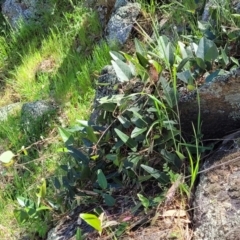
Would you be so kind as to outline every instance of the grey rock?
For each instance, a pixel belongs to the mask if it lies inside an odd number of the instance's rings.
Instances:
[[[13,103],[6,106],[0,108],[0,121],[4,121],[7,120],[8,116],[11,114],[15,113],[15,112],[20,110],[22,106],[22,103],[18,102],[19,103]]]
[[[193,221],[195,229],[194,232],[194,240],[235,240],[240,239],[240,146],[239,148],[240,131],[225,137],[219,148],[207,159],[202,169],[202,171],[200,178],[200,182],[197,187],[194,200],[194,214]]]
[[[51,5],[47,2],[49,1],[41,0],[42,1],[34,0],[6,0],[2,5],[2,11],[3,15],[7,18],[10,24],[13,28],[17,28],[18,22],[22,19],[24,23],[28,23],[30,21],[35,20],[39,20],[40,16],[43,15],[46,11],[50,11],[51,9]]]
[[[121,45],[123,45],[127,40],[129,36],[132,29],[134,23],[140,11],[141,7],[139,3],[130,3],[126,1],[122,0],[123,1],[116,1],[114,8],[114,10],[108,23],[106,30],[106,39],[110,42],[116,42]]]
[[[56,227],[52,228],[48,233],[47,238],[47,240],[74,240],[76,234],[77,228],[81,228],[83,237],[85,234],[93,232],[94,230],[91,226],[87,224],[83,221],[81,219],[79,216],[81,212],[81,206],[77,206],[77,207],[73,209],[71,213],[66,217],[60,220]]]
[[[220,75],[214,78],[214,80],[209,83],[204,84],[200,87],[198,91],[200,99],[200,114],[202,124],[201,127],[202,134],[204,135],[204,139],[220,138],[230,132],[234,131],[240,127],[240,68],[230,72],[225,75]],[[195,129],[197,129],[197,123],[199,112],[199,105],[197,95],[197,91],[193,91],[187,92],[182,91],[180,95],[179,104],[179,108],[181,120],[181,127],[183,132],[186,137],[193,136],[192,123],[196,124],[195,125]]]
[[[93,104],[93,111],[90,117],[90,122],[96,124],[97,118],[99,116],[100,112],[98,108],[97,108],[99,104],[99,99],[107,96],[111,97],[113,95],[118,93],[115,89],[114,91],[114,87],[119,81],[116,75],[115,71],[112,66],[108,65],[109,66],[105,66],[102,70],[99,78],[98,79],[96,92]]]
[[[30,132],[36,127],[38,127],[36,125],[43,121],[44,117],[45,117],[48,115],[53,113],[57,109],[56,104],[52,101],[39,100],[34,102],[28,103],[23,104],[21,111],[21,122],[25,131]]]

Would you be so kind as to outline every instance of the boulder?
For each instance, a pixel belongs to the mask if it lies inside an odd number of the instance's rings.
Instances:
[[[237,69],[225,75],[220,75],[214,78],[212,82],[203,84],[198,91],[200,99],[200,106],[201,120],[202,126],[201,128],[204,139],[220,138],[234,131],[240,127],[240,69]],[[191,137],[193,134],[192,123],[194,123],[196,130],[197,126],[196,124],[198,119],[199,105],[197,95],[197,90],[184,93],[183,91],[180,95],[179,104],[180,117],[181,121],[181,126],[183,133],[186,137]]]
[[[37,101],[23,104],[21,111],[21,121],[23,128],[27,133],[31,133],[33,134],[35,133],[37,129],[41,128],[42,129],[43,125],[44,125],[48,124],[42,121],[49,119],[51,114],[56,111],[57,107],[55,103],[52,101],[41,100]],[[38,126],[41,124],[42,126]]]
[[[110,42],[116,42],[121,45],[122,45],[126,42],[129,37],[130,34],[133,27],[134,22],[136,21],[137,17],[140,13],[141,7],[139,3],[131,3],[125,0],[117,0],[114,7],[111,17],[107,25],[106,30],[106,39]]]
[[[111,65],[106,65],[102,70],[98,79],[95,97],[93,103],[93,111],[90,117],[90,122],[96,124],[97,117],[99,116],[99,111],[100,111],[97,107],[99,104],[98,100],[102,98],[107,96],[111,97],[113,95],[118,93],[115,89],[114,91],[114,87],[119,81],[116,75],[115,71]]]
[[[17,103],[13,103],[0,108],[0,121],[3,121],[7,120],[8,116],[20,110],[22,106],[22,103],[18,102]]]
[[[211,239],[215,240],[235,240],[240,239],[240,144],[240,131],[238,131],[233,134],[226,136],[220,145],[208,158],[203,166],[199,184],[198,185],[195,194],[193,208],[194,206],[194,211],[193,222],[195,230],[194,231],[194,240],[207,240]]]
[[[16,0],[5,0],[2,5],[2,11],[3,15],[7,18],[10,24],[13,28],[17,28],[18,23],[21,19],[24,23],[27,23],[31,21],[38,21],[41,16],[42,15],[47,11],[51,11],[51,7],[47,0],[42,0],[41,1],[35,0],[20,0],[22,1]]]

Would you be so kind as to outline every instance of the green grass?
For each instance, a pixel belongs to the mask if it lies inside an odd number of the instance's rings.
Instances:
[[[10,150],[17,154],[14,167],[2,168],[0,197],[1,201],[0,210],[0,239],[20,239],[16,236],[24,231],[33,232],[32,236],[35,240],[34,233],[40,231],[41,222],[30,222],[21,225],[17,223],[12,211],[20,206],[16,203],[16,197],[22,196],[36,201],[37,188],[42,178],[46,178],[50,186],[52,176],[57,170],[60,164],[69,161],[67,157],[57,153],[57,149],[63,145],[57,138],[58,134],[56,127],[70,125],[80,118],[85,118],[89,116],[94,95],[94,83],[101,69],[110,62],[109,47],[104,41],[99,45],[101,30],[95,13],[79,4],[71,3],[67,0],[56,4],[56,13],[51,18],[50,25],[45,22],[45,29],[37,26],[21,26],[20,31],[14,32],[5,25],[1,25],[3,34],[0,39],[0,74],[4,76],[4,82],[1,78],[1,90],[0,107],[12,102],[29,102],[44,99],[53,98],[60,106],[58,115],[48,120],[48,127],[42,126],[34,130],[39,144],[33,145],[21,127],[20,112],[13,116],[9,117],[7,121],[0,125],[0,136],[1,152]],[[53,198],[54,189],[48,186],[48,199]],[[23,146],[27,149],[27,155],[20,151]],[[47,140],[40,141],[40,136]]]

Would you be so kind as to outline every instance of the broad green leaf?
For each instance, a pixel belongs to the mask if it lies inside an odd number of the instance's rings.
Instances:
[[[19,210],[14,210],[14,215],[18,222],[19,223],[21,224],[22,223],[26,222],[29,218],[29,216],[27,212],[21,209]]]
[[[230,57],[231,61],[237,65],[238,66],[239,66],[239,62],[236,58],[232,57]]]
[[[66,129],[59,127],[58,128],[59,132],[62,139],[64,143],[68,142],[69,140],[69,138],[70,140],[72,136],[71,133],[69,133]]]
[[[178,96],[177,92],[173,91],[175,90],[169,86],[169,84],[164,77],[162,77],[160,78],[160,82],[161,82],[164,94],[164,96],[168,104],[171,108],[175,106],[177,102],[177,99],[176,99]]]
[[[128,142],[129,137],[124,133],[118,129],[116,128],[114,128],[114,130],[121,140],[126,144],[127,140]]]
[[[108,184],[105,176],[101,169],[98,169],[97,174],[97,179],[98,183],[102,189],[106,189]]]
[[[195,58],[197,64],[201,69],[205,70],[206,69],[206,65],[203,59],[201,58]]]
[[[205,56],[204,60],[207,61],[211,62],[217,59],[219,55],[217,47],[215,44],[215,43],[212,44],[214,45],[210,48],[208,50],[205,55]]]
[[[103,195],[105,203],[109,206],[114,206],[116,201],[112,196],[108,194],[105,194]]]
[[[119,130],[115,128],[114,129],[114,130],[119,137],[131,150],[135,152],[137,150],[136,146],[137,148],[137,142],[136,142],[132,139],[126,135],[126,134]]]
[[[170,152],[165,149],[162,149],[161,152],[161,154],[165,160],[169,163],[173,164],[179,168],[182,166],[182,162],[178,157],[176,154]]]
[[[85,155],[79,150],[71,146],[67,146],[68,149],[70,154],[79,162],[81,162],[86,165],[88,165],[89,161],[89,158]]]
[[[221,47],[220,46],[221,52],[221,56],[224,62],[225,66],[229,64],[230,63],[229,58],[227,55],[225,47],[224,49]]]
[[[132,132],[131,134],[131,138],[134,138],[138,136],[147,130],[146,126],[145,128],[141,128],[135,127]]]
[[[172,65],[173,67],[174,61],[175,63],[174,49],[171,42],[170,41],[167,45],[165,52],[167,60],[171,67]]]
[[[107,157],[106,158],[111,161],[115,161],[117,158],[117,154],[109,154],[105,156]]]
[[[166,59],[166,48],[169,42],[169,39],[164,35],[157,38],[157,55],[160,57],[158,58],[165,59]]]
[[[215,60],[218,56],[218,50],[214,42],[204,37],[200,39],[200,40],[196,54],[196,56],[204,61],[210,61]]]
[[[93,214],[82,213],[81,215],[80,213],[80,218],[82,219],[95,229],[99,232],[101,232],[102,231],[101,222],[98,217]]]
[[[136,52],[141,54],[143,56],[144,54],[145,56],[147,52],[144,44],[140,42],[136,37],[134,40]]]
[[[146,58],[138,52],[136,52],[136,57],[137,55],[138,60],[142,67],[143,66],[145,68],[147,68],[149,64],[148,59]]]
[[[39,187],[38,185],[39,191],[40,192],[36,193],[36,195],[37,197],[42,199],[45,198],[46,194],[46,180],[44,179],[42,179],[42,183]]]
[[[111,57],[112,57],[112,59],[116,61],[117,60],[125,61],[124,60],[126,59],[122,56],[123,55],[115,51],[111,51],[109,52]]]
[[[149,198],[144,197],[143,195],[138,193],[137,195],[142,204],[145,209],[148,209],[150,205],[150,203],[148,199]]]
[[[101,105],[101,109],[106,111],[109,112],[114,112],[116,109],[116,104],[114,103],[102,103]]]
[[[212,81],[215,77],[219,75],[219,73],[221,70],[220,69],[210,74],[206,77],[205,82],[208,83]]]
[[[9,164],[12,160],[15,155],[12,151],[9,150],[4,152],[0,155],[0,162],[7,164]]]
[[[190,69],[190,67],[187,67],[188,66],[190,66],[190,60],[194,59],[192,58],[186,58],[182,60],[179,64],[177,68],[177,72],[180,72],[184,67],[186,64],[186,67],[185,69]]]
[[[177,76],[179,79],[187,84],[190,83],[188,82],[193,80],[193,77],[190,71],[188,70],[182,72],[178,73],[177,72]]]
[[[19,204],[21,207],[25,207],[26,205],[26,198],[19,196],[21,197],[17,197],[17,200]]]
[[[124,117],[120,115],[117,117],[120,122],[124,127],[125,128],[129,128],[131,126],[131,122],[129,120]]]
[[[153,65],[158,74],[160,74],[162,71],[162,66],[156,61],[152,59],[148,61],[150,62],[149,63]]]
[[[165,184],[169,182],[169,176],[165,173],[153,168],[146,165],[141,164],[141,167],[146,171],[153,177],[159,181],[160,182]]]
[[[122,61],[118,59],[119,60],[114,61],[112,60],[111,62],[113,67],[115,71],[117,76],[121,82],[129,81],[133,76],[132,75],[131,69],[130,68],[127,64]]]
[[[86,127],[85,128],[85,129],[87,133],[87,137],[92,143],[96,143],[98,140],[98,139],[92,127],[90,126]]]
[[[54,184],[55,188],[59,190],[61,186],[59,179],[56,177],[54,179]]]

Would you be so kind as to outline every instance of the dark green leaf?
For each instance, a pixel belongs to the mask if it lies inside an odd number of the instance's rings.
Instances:
[[[97,174],[98,183],[102,189],[106,189],[108,184],[107,183],[106,177],[105,176],[101,169],[98,169]]]
[[[124,127],[125,128],[129,128],[131,126],[131,122],[127,119],[124,117],[120,115],[119,117],[118,115],[118,119],[120,122]]]
[[[19,210],[14,210],[14,215],[18,222],[19,224],[20,222],[20,224],[25,222],[28,221],[29,217],[29,216],[26,211],[25,211],[21,209]]]
[[[171,108],[175,106],[177,102],[177,92],[173,91],[175,90],[169,86],[169,84],[164,77],[161,77],[160,80],[163,89],[164,95],[168,104]]]
[[[167,175],[165,174],[167,173],[161,172],[160,171],[146,165],[141,164],[141,167],[146,171],[153,177],[159,181],[161,183],[165,184],[169,182],[169,176]]]
[[[205,59],[203,60],[211,62],[217,59],[219,55],[217,47],[214,42],[213,45],[211,48],[209,48],[205,55]]]
[[[86,165],[89,163],[89,158],[80,151],[75,148],[71,146],[67,146],[68,149],[70,154],[78,161],[81,162]]]
[[[59,190],[61,186],[59,179],[56,177],[54,179],[54,184],[55,188]]]
[[[179,73],[177,73],[177,76],[179,79],[187,84],[189,84],[189,82],[193,80],[193,78],[192,73],[188,70],[184,71]]]
[[[120,139],[130,148],[131,148],[132,151],[136,151],[137,149],[136,150],[137,144],[137,142],[136,142],[132,139],[129,137],[124,133],[118,129],[115,128],[114,130]]]
[[[178,72],[180,72],[189,61],[193,59],[191,58],[184,58],[180,63],[178,66],[177,71]]]
[[[144,54],[145,56],[147,52],[146,49],[145,45],[142,43],[136,38],[134,40],[136,52],[139,53],[144,56]]]
[[[131,138],[134,138],[146,131],[147,130],[146,126],[145,128],[141,128],[135,127],[132,132],[131,134]]]
[[[70,144],[73,143],[73,138],[71,134],[72,133],[69,133],[66,129],[59,127],[58,129],[61,137],[64,143],[66,144],[66,143]]]
[[[166,50],[166,56],[167,60],[171,67],[172,65],[173,67],[173,65],[175,61],[175,59],[173,47],[170,41],[167,45]]]
[[[138,52],[136,52],[136,55],[140,64],[145,68],[147,68],[149,64],[149,62],[147,58],[146,58]]]
[[[201,58],[195,58],[197,64],[201,69],[205,70],[206,68],[206,66],[204,60]]]
[[[200,40],[196,54],[196,56],[204,61],[210,61],[215,60],[218,56],[218,50],[214,42],[204,37],[200,39]]]
[[[105,203],[109,206],[114,206],[116,201],[112,196],[108,194],[105,194],[103,195]]]
[[[219,72],[222,70],[218,70],[212,73],[206,77],[205,82],[208,83],[212,81],[215,77],[219,75]]]

